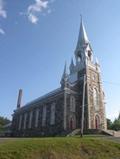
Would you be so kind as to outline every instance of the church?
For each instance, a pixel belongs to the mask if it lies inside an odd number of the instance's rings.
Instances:
[[[76,129],[80,129],[84,124],[84,130],[105,130],[107,126],[106,124],[105,105],[105,97],[102,85],[100,70],[100,65],[97,60],[94,62],[93,55],[93,51],[84,26],[82,18],[81,21],[79,33],[77,44],[74,53],[74,59],[72,59],[69,68],[69,72],[67,71],[67,67],[65,63],[63,74],[60,83],[60,87],[43,96],[40,97],[30,102],[23,106],[21,106],[22,90],[19,90],[17,106],[16,110],[14,110],[12,122],[12,128],[13,136],[53,136],[67,134],[71,132]],[[83,125],[81,124],[83,120]]]

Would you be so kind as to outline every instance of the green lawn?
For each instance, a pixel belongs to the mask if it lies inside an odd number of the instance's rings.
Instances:
[[[53,138],[26,138],[7,140],[5,142],[1,142],[0,145],[0,159],[120,159],[120,144],[102,139],[95,137],[97,138],[91,137],[86,137],[81,139],[80,137],[57,137]]]

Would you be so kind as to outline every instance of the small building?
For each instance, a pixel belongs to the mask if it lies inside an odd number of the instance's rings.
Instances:
[[[67,71],[67,67],[65,63],[63,74],[60,82],[61,86],[55,90],[43,96],[36,99],[21,107],[22,90],[19,92],[17,108],[14,112],[13,117],[12,124],[12,128],[13,136],[50,136],[66,134],[72,131],[81,127],[82,120],[84,120],[84,130],[93,129],[106,129],[106,121],[105,108],[104,93],[101,80],[100,70],[100,66],[97,60],[94,63],[93,56],[93,51],[89,40],[82,20],[81,21],[80,28],[77,45],[74,54],[75,60],[71,59],[71,63],[69,67],[69,72]]]

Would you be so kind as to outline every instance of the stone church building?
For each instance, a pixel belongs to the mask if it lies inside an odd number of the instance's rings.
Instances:
[[[14,112],[13,116],[12,125],[13,136],[50,136],[66,134],[76,129],[81,128],[81,121],[84,115],[84,130],[93,129],[106,129],[105,103],[104,98],[104,94],[101,79],[100,70],[100,66],[97,60],[94,63],[93,56],[93,51],[89,40],[82,20],[81,21],[80,28],[77,45],[74,53],[75,61],[72,58],[69,68],[69,72],[67,71],[67,67],[65,63],[63,75],[60,82],[61,86],[55,90],[47,94],[36,99],[21,107],[22,90],[19,91],[18,101],[17,108]]]

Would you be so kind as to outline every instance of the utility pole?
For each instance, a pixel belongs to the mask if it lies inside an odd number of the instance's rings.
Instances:
[[[86,79],[86,75],[84,73],[83,86],[83,92],[82,105],[82,110],[81,123],[81,137],[83,137],[84,123],[84,116],[85,102],[85,91]]]

